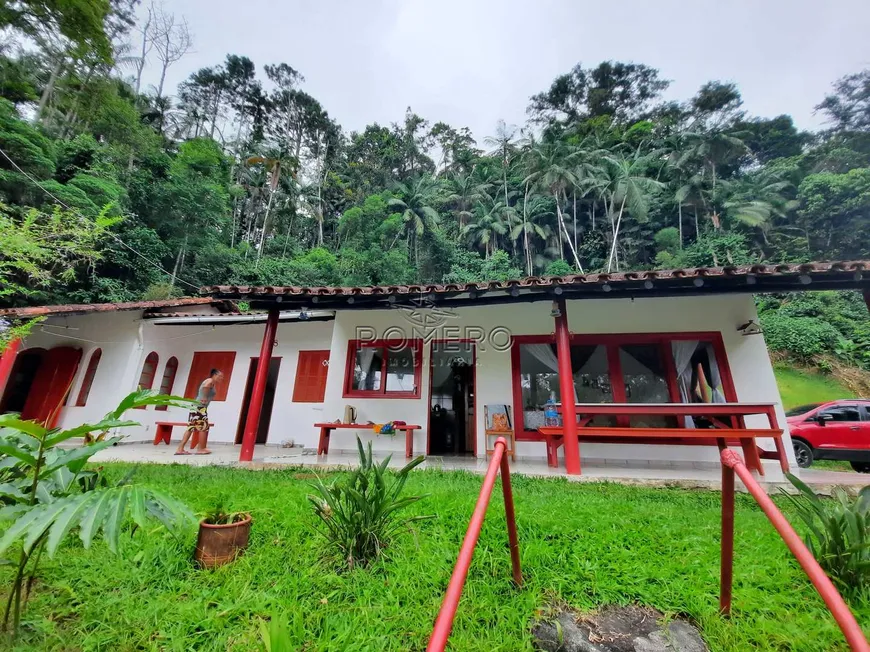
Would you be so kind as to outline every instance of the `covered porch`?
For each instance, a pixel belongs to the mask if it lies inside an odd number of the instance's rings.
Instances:
[[[413,401],[421,402],[419,370],[429,349],[412,340],[401,353],[415,366],[415,380],[393,397],[352,384],[372,359],[362,355],[358,331],[366,323],[382,349],[395,332],[398,308],[413,311],[421,324],[438,323],[421,337],[461,341],[471,322],[484,337],[505,320],[518,319],[505,328],[510,346],[509,373],[513,388],[504,392],[504,377],[492,377],[490,386],[476,380],[476,410],[493,403],[509,406],[520,459],[533,443],[546,450],[550,463],[572,476],[591,471],[596,455],[615,467],[653,461],[666,465],[686,460],[647,453],[652,448],[737,446],[756,473],[765,474],[765,464],[772,461],[778,472],[788,470],[791,448],[766,353],[751,295],[760,292],[859,289],[867,298],[870,284],[863,275],[870,263],[858,262],[687,269],[617,274],[592,274],[480,283],[387,287],[327,288],[214,286],[202,290],[213,297],[245,300],[273,315],[290,307],[301,310],[330,309],[338,314],[332,361],[348,358],[343,380],[330,373],[324,412],[339,416],[348,397],[364,411],[369,422],[376,423],[397,417],[421,425],[426,445],[413,450],[429,452],[428,435]],[[641,448],[650,459],[599,454],[601,445],[629,452]],[[505,369],[505,363],[489,352],[477,359],[478,368]],[[459,318],[453,337],[446,337],[445,315]],[[546,420],[547,403],[557,403],[559,415],[555,422]],[[639,413],[638,409],[651,404],[672,413]],[[581,441],[595,442],[590,456],[580,454]],[[251,449],[243,443],[240,460],[252,460]],[[265,355],[271,339],[268,327],[263,342]],[[697,404],[718,407],[690,411]],[[739,346],[741,341],[756,340],[753,346]],[[384,356],[384,378],[391,372]],[[730,368],[740,365],[738,380]],[[475,454],[483,453],[479,437]]]

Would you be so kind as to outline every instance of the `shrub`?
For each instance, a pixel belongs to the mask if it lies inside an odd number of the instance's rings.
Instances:
[[[801,493],[797,496],[785,494],[794,505],[799,516],[809,530],[805,541],[815,558],[844,596],[852,598],[866,597],[870,582],[870,513],[870,487],[863,487],[857,498],[852,499],[840,488],[835,488],[832,500],[822,500],[807,485],[791,474],[787,474],[788,479]]]
[[[574,274],[578,272],[569,264],[563,260],[554,260],[547,265],[544,274],[550,276],[564,276]]]
[[[816,355],[828,352],[833,352],[841,339],[839,332],[828,323],[819,319],[810,317],[792,317],[775,312],[762,315],[760,320],[762,325],[766,342],[770,350],[787,352],[804,362],[809,362]]]
[[[140,390],[127,396],[114,411],[95,424],[86,424],[66,430],[48,429],[36,422],[20,420],[16,414],[0,415],[0,506],[0,520],[13,521],[0,539],[0,556],[15,543],[21,543],[17,572],[12,582],[3,617],[4,629],[12,618],[12,631],[17,634],[21,612],[36,574],[44,550],[51,558],[73,529],[78,528],[83,547],[88,548],[101,530],[111,553],[118,553],[119,540],[128,516],[139,527],[146,527],[150,518],[156,519],[172,533],[193,519],[187,508],[159,492],[123,482],[110,488],[97,472],[86,470],[85,465],[95,453],[119,442],[120,437],[105,438],[108,431],[139,424],[121,419],[129,409],[154,405],[190,406],[190,401],[179,397],[165,396],[150,390]],[[68,449],[60,445],[75,438],[84,438],[85,445]]]
[[[391,455],[377,465],[373,462],[371,441],[365,449],[361,441],[357,436],[360,465],[348,478],[337,480],[327,487],[320,478],[313,486],[318,495],[307,496],[324,528],[316,530],[326,538],[329,548],[339,556],[343,565],[350,569],[357,565],[364,566],[380,556],[398,530],[412,522],[432,516],[399,517],[399,511],[425,496],[399,497],[406,482],[410,471],[424,460],[424,456],[418,456],[393,475],[386,471]]]

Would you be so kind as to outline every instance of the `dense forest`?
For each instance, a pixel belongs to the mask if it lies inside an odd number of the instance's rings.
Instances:
[[[666,73],[640,63],[607,61],[591,67],[578,64],[529,98],[527,125],[498,124],[486,135],[407,110],[403,121],[346,132],[305,88],[304,71],[284,62],[255,62],[237,53],[193,73],[174,90],[164,85],[168,70],[182,63],[195,44],[184,19],[163,9],[140,7],[137,0],[0,1],[0,305],[55,302],[124,301],[192,293],[200,285],[216,283],[348,285],[471,280],[591,271],[745,263],[870,258],[870,69],[838,79],[816,108],[828,119],[819,133],[800,132],[790,116],[753,116],[744,111],[738,85],[711,79],[683,102],[665,101]],[[782,345],[810,360],[819,350],[835,351],[860,364],[870,364],[870,338],[860,297],[815,295],[796,299],[764,298],[770,336],[788,339],[811,324],[817,336],[800,351],[802,343]],[[156,86],[143,84],[144,70],[155,71]],[[823,317],[833,311],[849,323]]]

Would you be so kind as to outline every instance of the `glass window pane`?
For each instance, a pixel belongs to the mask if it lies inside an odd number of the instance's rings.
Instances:
[[[387,355],[386,392],[413,392],[415,388],[414,357],[414,348],[406,347],[398,350],[387,349]]]
[[[376,347],[360,347],[356,352],[352,385],[352,389],[356,390],[371,391],[377,391],[381,389],[381,377],[383,362],[383,349]]]
[[[552,396],[556,402],[560,402],[561,398],[558,373],[556,372],[557,362],[555,347],[549,344],[521,344],[520,349],[520,380],[522,393],[524,429],[533,430],[545,425],[544,406],[548,399]]]
[[[655,344],[634,344],[620,346],[619,353],[625,385],[627,403],[666,403],[670,401],[667,383],[659,345]]]
[[[632,344],[619,346],[620,361],[625,385],[626,399],[627,403],[670,403],[670,397],[659,344]],[[671,427],[676,425],[676,419],[669,417],[644,416],[630,418],[631,426],[642,427]]]
[[[572,366],[574,373],[574,385],[578,403],[608,403],[613,402],[612,388],[610,379],[606,348],[600,345],[571,346]]]
[[[860,421],[860,415],[857,406],[853,406],[841,406],[824,410],[822,414],[831,416],[833,421],[855,422]]]

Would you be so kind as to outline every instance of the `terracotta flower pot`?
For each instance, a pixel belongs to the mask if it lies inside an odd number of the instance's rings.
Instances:
[[[234,523],[226,524],[209,524],[204,520],[200,522],[198,537],[195,552],[195,560],[202,568],[213,568],[233,561],[248,545],[250,529],[252,520],[250,514],[245,514],[243,520]]]

